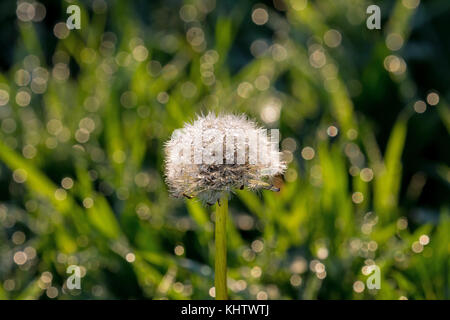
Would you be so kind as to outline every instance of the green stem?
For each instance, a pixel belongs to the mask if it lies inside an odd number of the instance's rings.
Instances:
[[[220,204],[216,204],[215,227],[215,290],[216,300],[228,300],[227,287],[227,255],[226,222],[227,217],[228,213],[228,199],[226,194],[220,200]]]

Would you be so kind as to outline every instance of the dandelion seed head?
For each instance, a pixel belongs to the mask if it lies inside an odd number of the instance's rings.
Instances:
[[[165,149],[166,156],[165,167],[166,182],[172,195],[179,198],[184,196],[188,198],[195,197],[207,204],[214,204],[224,195],[228,195],[236,189],[241,189],[245,187],[251,190],[264,189],[277,190],[269,182],[272,177],[284,173],[286,166],[285,162],[280,160],[280,153],[278,149],[278,141],[275,149],[273,137],[268,136],[266,130],[260,127],[253,121],[248,119],[246,115],[220,114],[208,113],[210,114],[198,116],[196,120],[191,123],[186,123],[182,129],[174,131],[170,140],[166,142]],[[250,137],[257,137],[258,146],[256,152],[253,141]],[[257,154],[258,161],[252,161],[252,152]],[[189,161],[180,161],[182,159]]]

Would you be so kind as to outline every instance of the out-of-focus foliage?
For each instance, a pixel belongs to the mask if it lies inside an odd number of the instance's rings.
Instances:
[[[1,1],[0,150],[0,299],[85,299],[100,298],[211,299],[213,280],[213,210],[197,202],[169,198],[163,175],[163,146],[173,130],[203,111],[243,112],[269,128],[280,128],[282,148],[290,169],[275,183],[281,187],[280,193],[239,191],[230,203],[229,242],[229,286],[232,299],[447,299],[449,295],[449,149],[450,112],[447,100],[450,80],[448,23],[450,8],[448,0],[425,1],[411,0],[374,2],[382,7],[382,30],[366,29],[366,8],[372,2],[357,0],[332,0],[216,1],[212,0],[168,1],[44,1]],[[64,23],[68,16],[65,11],[70,3],[81,7],[81,29],[69,31]],[[65,284],[68,265],[81,266],[81,290],[69,290]],[[368,265],[380,266],[381,290],[366,288]]]

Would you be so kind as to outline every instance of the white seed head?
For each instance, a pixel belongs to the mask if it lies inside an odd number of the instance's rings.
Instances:
[[[216,116],[213,112],[205,116],[200,116],[192,123],[186,123],[183,128],[174,131],[170,140],[166,142],[165,149],[166,154],[165,167],[166,182],[172,195],[176,197],[184,196],[188,198],[197,197],[205,203],[214,205],[224,194],[228,194],[235,189],[241,189],[245,187],[254,190],[263,188],[278,191],[268,182],[273,176],[284,173],[287,164],[280,160],[281,154],[278,149],[278,130],[272,130],[269,138],[266,131],[244,115],[225,114]]]

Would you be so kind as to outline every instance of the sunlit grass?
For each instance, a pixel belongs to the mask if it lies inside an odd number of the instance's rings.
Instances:
[[[210,1],[193,1],[192,7],[170,8],[177,22],[160,27],[166,13],[152,10],[154,25],[142,18],[129,1],[116,1],[113,6],[89,8],[82,6],[82,28],[78,31],[66,31],[63,24],[51,31],[55,47],[42,43],[40,33],[50,31],[35,23],[18,20],[18,35],[12,67],[0,74],[0,176],[2,187],[0,210],[0,299],[88,298],[210,299],[213,285],[214,229],[210,209],[192,201],[170,199],[163,177],[163,145],[172,131],[199,113],[209,111],[243,112],[270,128],[281,128],[281,148],[290,167],[283,178],[276,180],[280,193],[239,191],[229,204],[228,235],[228,283],[230,299],[427,299],[448,298],[448,269],[450,221],[447,202],[435,208],[437,218],[412,222],[410,212],[424,210],[414,205],[424,185],[420,174],[412,180],[408,195],[401,192],[405,144],[410,119],[421,115],[414,111],[413,102],[425,98],[404,88],[414,82],[408,69],[402,69],[401,51],[392,52],[385,44],[386,34],[399,33],[407,43],[415,8],[410,10],[397,1],[388,18],[386,33],[370,33],[362,23],[350,25],[336,19],[347,14],[354,22],[364,16],[364,1],[352,1],[359,4],[350,12],[348,1],[327,1],[303,6],[288,5],[285,12],[267,8],[270,23],[256,29],[257,35],[244,30],[253,25],[251,3],[238,4],[231,13],[220,5],[211,12]],[[378,141],[377,123],[355,105],[364,84],[375,92],[394,85],[402,102],[392,107],[395,123],[390,127],[387,142]],[[74,264],[83,266],[82,290],[69,291],[64,285],[67,266]],[[373,263],[381,268],[381,290],[370,290],[359,285],[367,280],[362,268]],[[428,107],[449,130],[449,109],[443,94],[437,107]],[[362,68],[354,44],[360,42],[371,43],[370,62]],[[449,167],[443,163],[435,163],[437,176],[449,186]],[[249,41],[246,58],[234,47],[243,45]],[[396,56],[398,65],[384,61],[390,55]],[[62,183],[68,176],[74,183]]]

